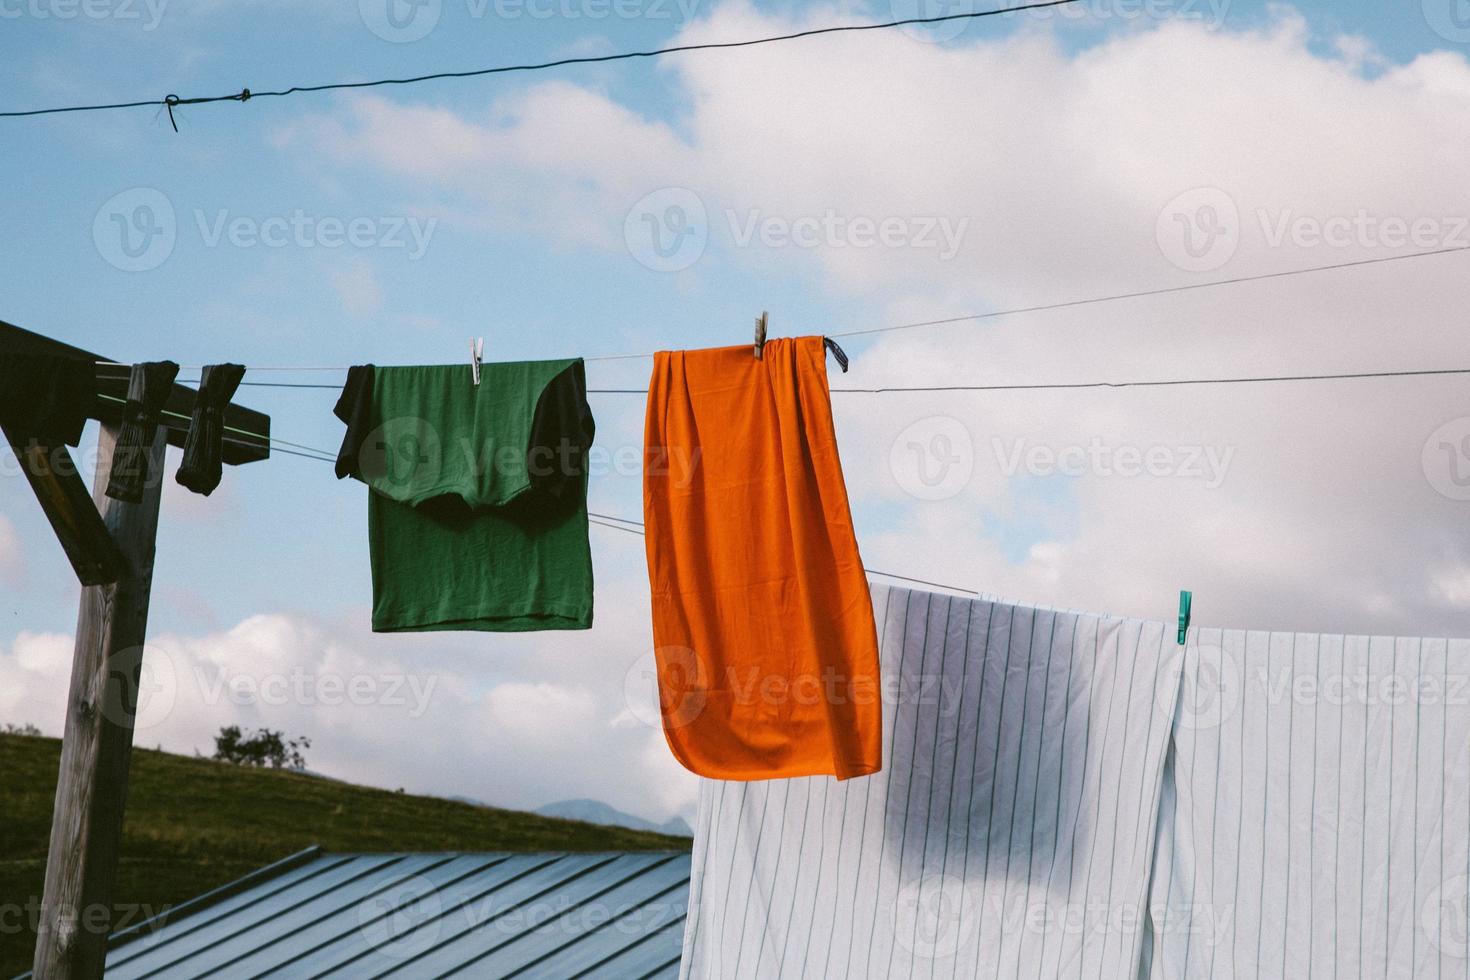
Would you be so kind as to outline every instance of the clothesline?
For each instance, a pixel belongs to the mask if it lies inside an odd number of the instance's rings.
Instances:
[[[245,439],[225,437],[224,441],[234,445],[257,446],[266,441],[275,451],[305,458],[334,462],[335,457],[325,451],[293,442],[272,437],[266,437],[235,427],[226,425],[221,427],[227,432],[250,437]],[[161,409],[161,414],[186,421],[191,421],[189,415],[166,409]],[[126,405],[126,399],[98,392],[98,398]]]
[[[1110,302],[1172,294],[1216,287],[1283,278],[1470,251],[1470,246],[1455,246],[1426,251],[1371,258],[1201,282],[979,313],[963,314],[946,318],[843,331],[823,331],[826,336],[841,338],[867,335],[1065,309]],[[252,373],[267,372],[326,373],[347,371],[350,366],[268,366],[249,366]],[[656,352],[632,353],[582,356],[587,362],[650,358]],[[268,387],[331,388],[341,386],[317,384],[244,381],[245,385]],[[98,365],[112,367],[131,367],[121,362],[99,361]],[[613,389],[589,389],[589,392],[632,393]],[[1297,376],[1286,380],[1315,379],[1319,376]],[[180,370],[199,371],[204,366],[187,366]],[[1072,387],[1097,387],[1110,385],[1094,383]],[[932,390],[928,389],[887,389],[892,390]]]
[[[1026,383],[979,385],[911,386],[889,386],[869,388],[831,388],[832,394],[880,394],[910,392],[924,393],[1039,390],[1069,390],[1103,388],[1119,389],[1123,388],[1250,383],[1291,382],[1470,374],[1470,368],[1420,369],[1416,370],[1305,375],[1255,376],[1238,377],[1054,383]],[[616,394],[647,394],[647,389],[588,389],[589,393]]]
[[[1167,379],[1145,380],[929,386],[889,386],[873,388],[831,388],[833,394],[938,393],[955,392],[1108,389],[1226,384],[1351,380],[1462,375],[1470,374],[1470,368],[1447,368],[1304,375],[1248,376],[1220,378]],[[335,457],[327,451],[275,437],[266,437],[227,425],[225,431],[245,436],[250,439],[225,439],[233,444],[254,445],[266,440],[277,452],[332,462]],[[267,386],[308,389],[340,390],[341,385],[284,383],[259,383]],[[647,394],[647,388],[609,389],[588,388],[588,394]],[[187,420],[189,416],[164,409],[164,414]],[[125,399],[108,395],[98,396],[123,404]]]
[[[271,439],[274,450],[303,458],[334,463],[335,457],[323,450],[284,440]],[[642,536],[645,532],[643,522],[589,511],[589,521],[598,525]],[[980,595],[977,591],[954,586],[871,569],[865,569],[868,573],[899,580],[941,588],[970,595]],[[276,443],[295,448],[281,448]],[[178,413],[167,412],[173,416]],[[240,442],[240,440],[226,440]]]
[[[644,523],[612,516],[589,512],[589,519],[591,523],[641,536],[645,535]],[[865,567],[864,571],[870,574],[898,580],[940,588],[975,596],[981,595],[978,591],[881,571]]]
[[[873,388],[830,388],[833,394],[857,394],[918,393],[1106,389],[1224,384],[1349,380],[1464,375],[1470,374],[1470,368],[1448,368],[1415,370],[1304,375],[1254,376],[1211,378],[976,385],[920,386],[892,386]],[[225,432],[247,437],[243,439],[226,437],[225,441],[237,445],[259,445],[264,440],[275,451],[304,458],[333,462],[336,458],[328,451],[276,437],[268,437],[226,425]],[[279,383],[260,383],[274,387],[339,390],[341,385]],[[611,389],[588,388],[588,394],[647,394],[647,388]],[[162,414],[187,421],[190,416],[165,409]],[[124,404],[126,399],[99,393],[100,398]]]
[[[1051,390],[1316,381],[1470,374],[1470,367],[1394,371],[1370,371],[1312,374],[1240,376],[1236,377],[970,385],[903,386],[829,389],[837,394],[876,394],[906,392],[936,392]],[[944,324],[1162,294],[1256,280],[1276,278],[1468,250],[1465,246],[1399,256],[1392,256],[1222,280],[1022,308],[831,334],[835,336],[850,336]],[[260,446],[263,441],[282,454],[331,463],[338,458],[332,453],[312,446],[224,425],[225,440],[231,444]],[[593,523],[631,533],[644,534],[641,524],[607,515],[588,514]],[[341,387],[335,383],[247,382],[256,386],[335,390]],[[333,372],[350,370],[344,367],[257,366],[251,371]],[[973,591],[870,569],[873,574],[975,595]],[[612,394],[647,394],[644,388],[591,388],[587,393]],[[606,360],[647,357],[652,354],[595,355],[583,360]],[[188,421],[188,415],[163,409],[163,414]],[[126,399],[108,395],[99,397],[124,404]],[[115,362],[97,362],[106,366],[129,367]]]
[[[887,386],[867,388],[830,388],[832,394],[881,394],[911,392],[922,393],[1046,390],[1071,390],[1101,388],[1159,387],[1225,384],[1290,382],[1417,377],[1470,374],[1470,368],[1443,368],[1338,373],[1137,380],[922,386]],[[339,390],[341,385],[333,384],[256,382],[256,386],[294,389]],[[587,388],[588,394],[647,394],[647,388]]]
[[[243,103],[254,98],[290,96],[294,94],[415,84],[430,81],[545,70],[572,65],[598,64],[624,60],[652,58],[670,54],[750,47],[831,34],[874,31],[914,25],[926,25],[978,19],[1073,4],[1079,0],[1041,0],[1031,3],[999,8],[923,17],[915,17],[876,23],[813,28],[781,35],[735,41],[686,44],[655,49],[600,55],[571,57],[540,63],[498,66],[474,70],[438,72],[413,77],[312,85],[294,85],[281,90],[256,90],[245,88],[240,92],[217,96],[182,98],[172,93],[161,99],[136,100],[116,103],[66,106],[41,109],[0,112],[0,117],[19,117],[157,106],[167,108],[173,128],[178,131],[173,114],[174,107],[232,101]]]

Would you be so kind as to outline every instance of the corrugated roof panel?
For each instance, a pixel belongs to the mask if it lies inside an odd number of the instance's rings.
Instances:
[[[461,910],[481,907],[494,901],[498,892],[513,896],[512,887],[562,859],[560,854],[522,854],[513,856],[469,879],[455,882],[433,893],[409,894],[385,916],[369,916],[361,929],[344,931],[333,945],[310,957],[317,976],[353,976],[366,960],[385,962],[380,970],[416,956],[435,944],[454,918],[465,913]]]
[[[607,861],[608,855],[569,858],[559,864],[574,865],[574,873],[522,898],[514,904],[498,908],[471,909],[457,920],[458,929],[421,955],[388,974],[402,977],[448,975],[471,961],[484,968],[480,976],[502,976],[506,971],[495,968],[498,961],[518,963],[511,946],[525,939],[533,930],[567,910],[596,903],[599,896],[626,882],[643,876],[653,865],[673,860],[673,854],[620,854]]]
[[[182,942],[182,949],[202,944],[193,936],[235,915],[247,914],[249,908],[269,901],[276,895],[344,865],[352,859],[343,855],[321,855],[316,859],[218,903],[175,919],[166,913],[156,930],[146,930],[107,953],[107,975],[118,977],[127,977],[147,972],[134,965],[151,957],[162,963],[170,955],[162,951],[162,947]]]
[[[619,860],[618,855],[601,854],[593,856],[564,856],[556,861],[530,870],[516,879],[499,884],[471,900],[440,911],[402,932],[386,947],[396,961],[383,975],[401,974],[410,976],[433,975],[436,963],[441,973],[454,968],[456,964],[504,940],[504,932],[524,916],[523,910],[557,895],[574,896],[584,880]]]
[[[460,965],[455,974],[474,976],[512,976],[533,973],[540,976],[568,977],[576,971],[567,969],[564,961],[576,959],[579,948],[601,947],[609,935],[629,943],[639,937],[619,927],[636,930],[640,924],[638,913],[646,901],[657,902],[675,893],[683,897],[683,904],[687,909],[688,871],[670,858],[633,867],[614,884],[575,903],[547,902],[544,915],[533,912],[525,917],[526,928],[499,945]],[[652,915],[641,921],[652,922]]]
[[[193,932],[220,918],[234,914],[243,908],[307,878],[317,875],[351,859],[344,856],[333,856],[326,860],[314,860],[300,865],[255,887],[238,893],[187,916],[177,916],[167,912],[155,929],[142,931],[108,953],[107,964],[109,971],[120,971],[127,964],[162,945],[181,940]]]
[[[678,978],[680,970],[681,951],[684,940],[685,915],[682,911],[678,920],[622,949],[613,952],[602,961],[577,974],[583,980],[624,980],[634,977],[644,980],[651,978]]]
[[[259,899],[243,904],[226,915],[216,916],[202,926],[192,926],[190,916],[177,921],[182,931],[177,941],[164,941],[140,956],[126,958],[114,968],[110,955],[106,975],[124,980],[156,976],[201,976],[203,972],[189,968],[188,961],[227,939],[245,931],[258,930],[270,934],[272,920],[297,907],[313,901],[334,901],[334,892],[348,882],[401,859],[404,855],[375,855],[370,858],[322,859],[329,866],[319,874],[309,875],[280,891],[261,888]],[[128,951],[125,944],[118,952]],[[255,894],[254,889],[243,897]]]
[[[209,943],[176,962],[193,975],[218,975],[228,969],[256,973],[240,963],[257,951],[265,952],[281,941],[308,933],[323,920],[338,919],[338,926],[351,930],[359,928],[359,917],[374,906],[376,896],[444,862],[447,856],[431,855],[407,855],[374,866],[357,867],[368,863],[360,860],[351,862],[358,870],[335,882],[325,877],[318,880],[329,887],[309,896],[285,894],[291,901],[269,908],[270,914],[253,923],[223,921],[222,926],[235,928],[220,935],[208,936]],[[345,919],[339,913],[347,911]]]
[[[154,926],[152,931],[120,942],[108,953],[108,979],[200,977],[440,976],[458,972],[468,976],[569,976],[587,970],[601,976],[640,976],[672,964],[676,975],[688,895],[690,854],[688,853],[302,855],[300,863],[221,895],[216,901]]]
[[[536,965],[538,972],[557,977],[581,976],[592,972],[611,977],[644,976],[673,958],[676,968],[683,939],[683,925],[688,909],[688,880],[673,880],[669,888],[618,913],[617,918],[593,930],[574,935],[564,928],[553,933],[559,941],[559,949]],[[611,930],[628,941],[614,946],[603,941],[602,929]],[[672,864],[658,870],[677,876],[681,868]],[[581,941],[589,935],[593,941]]]
[[[327,970],[349,955],[371,947],[348,942],[357,932],[377,930],[385,934],[426,902],[449,901],[472,886],[493,867],[511,859],[504,855],[445,855],[420,855],[425,864],[402,869],[352,906],[330,909],[303,928],[280,936],[264,944],[256,942],[252,951],[233,965],[232,969],[249,976],[276,974],[308,958],[318,972]]]

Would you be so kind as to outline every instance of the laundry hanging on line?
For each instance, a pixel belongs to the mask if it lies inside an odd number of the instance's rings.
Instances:
[[[78,446],[88,419],[96,415],[100,394],[95,361],[52,354],[7,353],[0,357],[0,419],[17,438],[36,437]],[[125,502],[140,501],[145,487],[161,475],[150,472],[149,458],[179,367],[170,361],[135,364],[131,369],[106,490],[107,495]],[[218,486],[222,475],[223,415],[246,371],[241,365],[208,365],[193,408],[177,482],[206,496]]]
[[[683,973],[686,977],[813,976],[894,977],[1003,976],[1085,978],[1136,976],[1143,934],[1119,932],[1098,909],[1142,908],[1147,897],[1156,815],[1173,704],[1168,682],[1182,653],[1165,624],[1077,614],[873,585],[872,600],[881,624],[885,731],[882,774],[843,783],[823,777],[748,783],[701,780]],[[1070,910],[1070,918],[1032,922],[1021,910]]]
[[[106,491],[107,496],[126,502],[140,502],[145,489],[154,475],[150,473],[150,459],[161,416],[179,370],[179,364],[169,361],[136,363],[131,370],[122,420],[112,458],[112,466]]]
[[[1186,647],[1175,643],[1176,626],[875,586],[872,591],[882,624],[886,738],[883,774],[845,783],[823,778],[747,783],[701,780],[683,976],[692,978],[762,976],[1150,978],[1464,975],[1470,881],[1470,705],[1458,693],[1470,667],[1470,642],[1191,629]]]
[[[657,354],[650,388],[645,445],[645,503],[655,646],[666,733],[675,757],[695,772],[727,778],[761,779],[804,774],[865,775],[879,768],[881,732],[875,627],[838,458],[826,377],[828,340],[811,337],[763,342],[757,359],[749,346]],[[581,360],[414,367],[354,366],[333,412],[347,427],[335,472],[367,482],[375,631],[470,629],[508,631],[589,627],[593,602],[584,459],[595,433]],[[836,688],[840,698],[812,697],[772,711],[750,685]]]
[[[822,774],[846,778],[877,772],[881,761],[882,710],[879,703],[877,642],[872,607],[850,515],[831,414],[823,337],[768,340],[759,359],[748,346],[655,354],[646,413],[644,491],[646,543],[653,612],[653,632],[664,731],[675,758],[695,773],[732,780]],[[771,699],[773,687],[794,695]]]
[[[1169,775],[1164,784],[1151,906],[1151,934],[1140,977],[1242,976],[1464,977],[1470,964],[1470,698],[1470,641],[1204,629],[1193,632],[1182,666],[1180,709],[1171,729]]]
[[[223,469],[224,412],[243,380],[246,370],[243,365],[225,363],[203,367],[190,426],[183,450],[183,459],[175,477],[178,483],[196,493],[207,496],[221,483]]]
[[[335,465],[335,474],[339,480],[359,473],[362,448],[374,426],[372,412],[372,393],[375,377],[375,366],[371,364],[350,366],[343,389],[333,410],[334,414],[346,427]]]
[[[362,366],[353,370],[334,412],[349,426],[337,463],[338,475],[353,475],[370,487],[368,525],[373,587],[373,630],[381,632],[441,630],[515,631],[590,628],[593,612],[593,583],[586,502],[588,454],[596,428],[586,397],[585,369],[580,359],[485,363],[477,386],[468,367],[451,365],[404,367]]]

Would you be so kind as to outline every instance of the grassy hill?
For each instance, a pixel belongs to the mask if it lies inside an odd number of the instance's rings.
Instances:
[[[133,755],[127,813],[115,900],[120,906],[149,906],[155,913],[316,843],[329,851],[688,850],[689,839],[409,795],[274,770],[245,769],[213,761],[138,749]],[[34,907],[39,907],[60,752],[59,739],[0,735],[0,977],[10,977],[29,969],[32,955]]]

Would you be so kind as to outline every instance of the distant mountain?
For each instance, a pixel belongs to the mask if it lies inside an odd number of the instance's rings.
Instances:
[[[606,803],[589,799],[575,799],[550,804],[532,811],[538,815],[585,822],[598,825],[623,827],[685,837],[693,837],[693,831],[684,819],[677,816],[662,824],[634,816],[618,810]]]
[[[451,801],[479,807],[489,807],[489,804],[479,799],[461,795],[448,796],[443,798]]]

